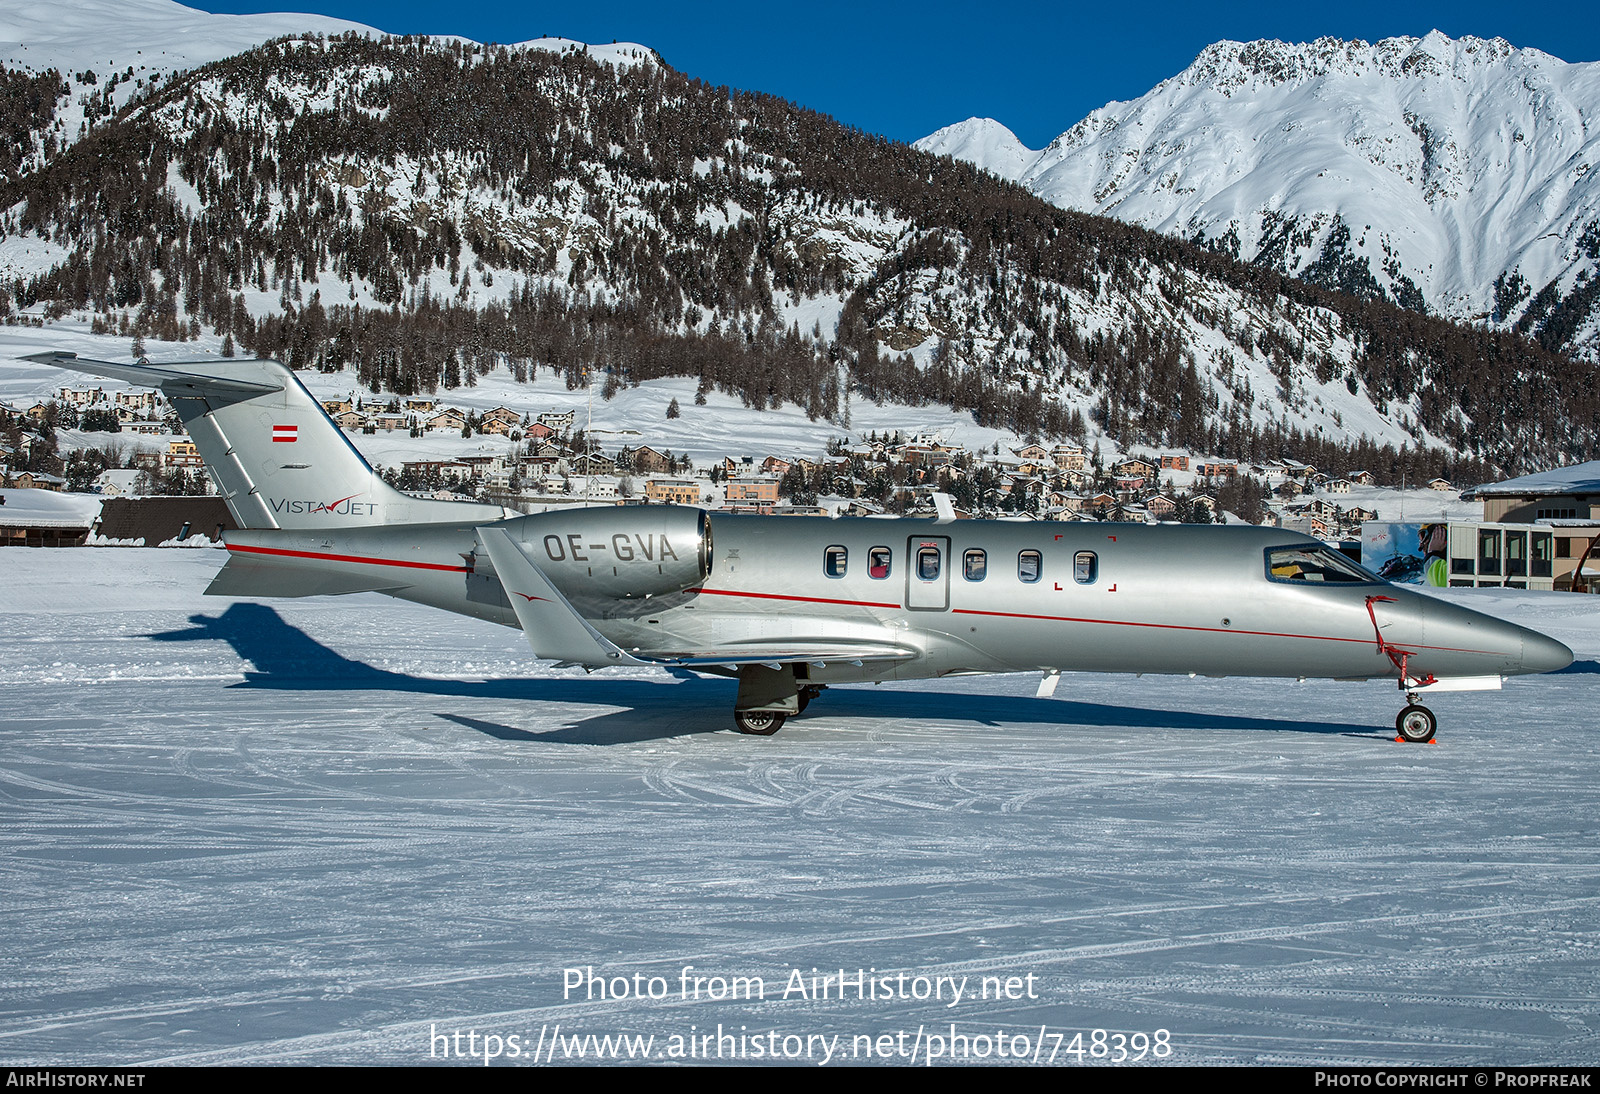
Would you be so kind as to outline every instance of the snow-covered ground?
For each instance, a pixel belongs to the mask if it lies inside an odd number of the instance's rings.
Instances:
[[[1592,1063],[1600,1053],[1600,753],[1593,724],[1600,659],[1600,607],[1585,596],[1452,590],[1452,598],[1548,631],[1578,652],[1568,673],[1512,681],[1501,693],[1438,696],[1439,745],[1392,743],[1397,694],[1381,685],[1069,676],[1050,701],[1024,676],[832,690],[770,740],[730,732],[731,684],[645,672],[589,675],[530,662],[519,633],[370,595],[256,603],[202,598],[220,551],[11,549],[0,554],[0,873],[0,1060],[9,1063],[418,1063],[443,1050],[435,1032],[527,1038],[622,1033],[654,1035],[653,1059],[667,1055],[673,1035],[839,1035],[834,1060],[850,1059],[857,1035],[903,1034],[907,1051],[935,1034],[1014,1038],[1082,1034],[1169,1031],[1172,1062]],[[780,998],[790,972],[968,977],[963,1001]],[[591,966],[603,976],[661,976],[666,999],[564,998],[565,970]],[[687,975],[765,977],[765,1001],[679,997]],[[1032,977],[1035,998],[978,1000],[981,976]]]

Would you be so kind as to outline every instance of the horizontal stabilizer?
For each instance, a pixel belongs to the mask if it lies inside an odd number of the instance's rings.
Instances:
[[[478,538],[492,562],[535,656],[591,666],[622,665],[640,665],[645,663],[619,649],[582,618],[567,599],[529,559],[503,529],[490,526],[478,528]]]
[[[216,374],[229,366],[225,363],[212,360],[188,362],[164,362],[158,365],[114,363],[82,358],[70,352],[52,351],[26,356],[23,360],[114,378],[149,387],[159,387],[171,397],[186,394],[202,395],[207,394],[234,395],[245,398],[284,390],[284,385]]]
[[[233,555],[218,573],[205,591],[205,595],[244,597],[299,597],[372,592],[393,593],[407,586],[395,583],[391,574],[348,574],[313,570]]]

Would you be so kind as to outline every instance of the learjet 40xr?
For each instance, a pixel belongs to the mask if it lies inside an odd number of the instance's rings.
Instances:
[[[1384,582],[1314,538],[1267,528],[991,521],[893,520],[732,515],[676,506],[569,507],[530,516],[476,502],[419,499],[394,490],[377,475],[289,369],[272,360],[123,365],[56,352],[27,359],[160,388],[177,411],[240,528],[225,535],[229,559],[206,591],[215,595],[292,597],[377,592],[522,629],[536,657],[592,668],[622,665],[682,668],[736,678],[735,723],[743,733],[771,734],[829,685],[978,673],[1043,672],[1039,695],[1050,694],[1061,670],[1396,681],[1408,699],[1395,724],[1402,740],[1432,740],[1437,720],[1417,699],[1423,691],[1497,688],[1503,676],[1561,669],[1573,660],[1569,648],[1539,633]]]

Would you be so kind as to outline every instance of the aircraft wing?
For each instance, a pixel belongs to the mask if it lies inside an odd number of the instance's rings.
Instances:
[[[493,564],[535,656],[578,664],[596,666],[649,664],[626,653],[603,636],[580,615],[567,599],[527,557],[507,532],[500,528],[486,526],[477,528],[478,538]]]
[[[669,667],[693,668],[699,666],[736,668],[742,665],[761,664],[775,668],[782,664],[802,662],[821,667],[831,662],[861,665],[868,662],[887,663],[913,660],[920,652],[907,647],[881,643],[853,643],[836,639],[811,644],[800,639],[782,643],[739,643],[716,649],[670,653],[655,653],[643,658],[651,663]]]
[[[909,661],[920,655],[917,649],[889,643],[832,638],[814,641],[799,638],[776,642],[741,642],[714,649],[642,653],[625,652],[590,625],[503,529],[487,526],[478,528],[479,540],[489,557],[536,656],[566,663],[594,666],[623,665],[693,668],[697,667],[734,669],[746,665],[777,665],[801,662],[822,666],[831,661],[852,663]]]

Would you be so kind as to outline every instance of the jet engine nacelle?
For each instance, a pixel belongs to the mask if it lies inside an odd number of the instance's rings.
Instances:
[[[502,525],[536,566],[568,597],[631,599],[675,593],[698,586],[710,572],[711,534],[707,514],[700,509],[659,506],[621,507],[583,508],[525,516]]]

